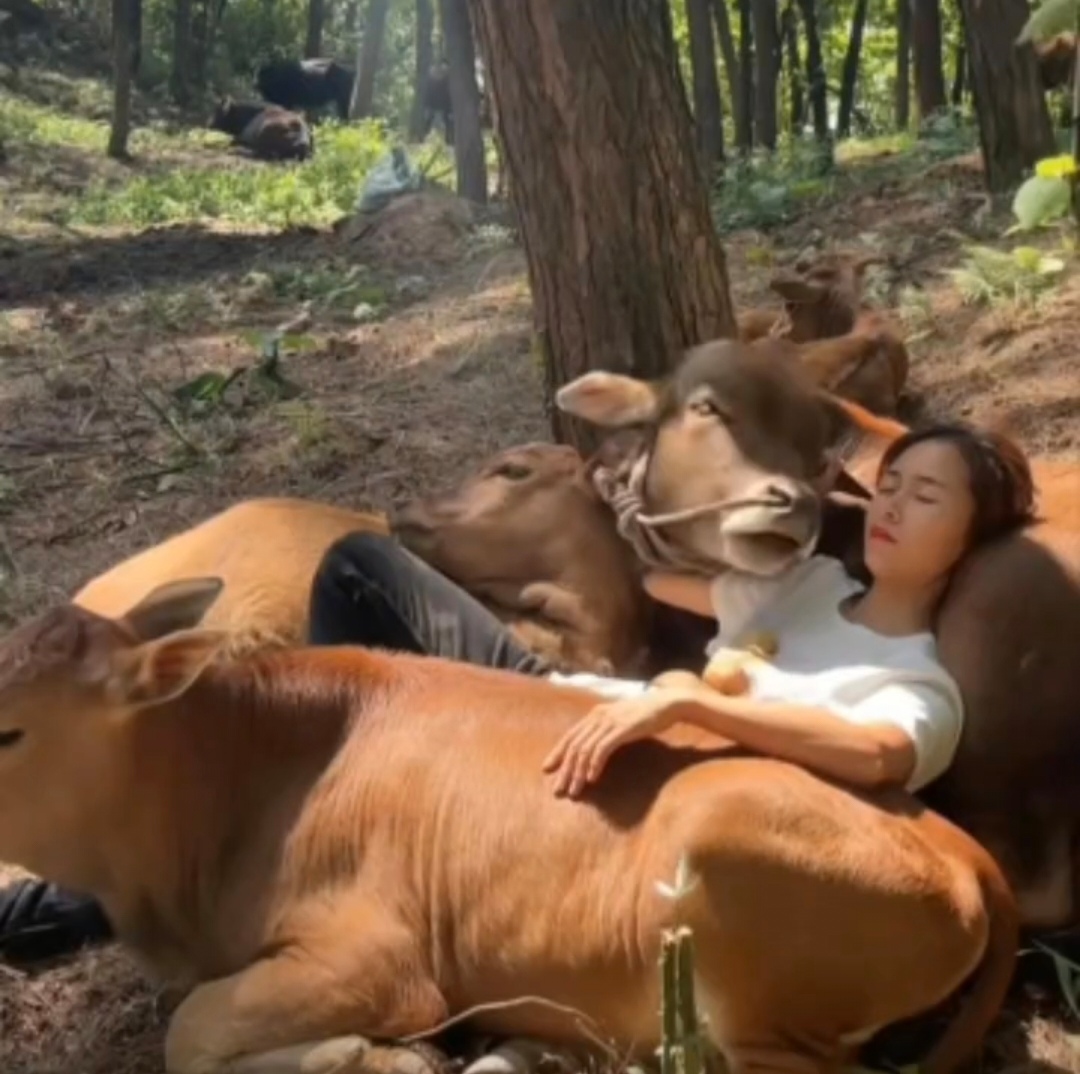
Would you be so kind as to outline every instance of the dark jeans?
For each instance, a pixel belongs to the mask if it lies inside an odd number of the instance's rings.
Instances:
[[[550,670],[546,662],[520,645],[500,621],[470,595],[388,537],[356,532],[338,541],[326,553],[313,582],[310,607],[310,642],[314,645],[356,645],[432,655],[540,676]],[[24,880],[0,890],[0,958],[27,965],[112,939],[113,930],[96,900],[37,880]]]

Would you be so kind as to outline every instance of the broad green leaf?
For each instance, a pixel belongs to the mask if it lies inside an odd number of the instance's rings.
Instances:
[[[1080,0],[1045,0],[1029,17],[1017,39],[1017,44],[1024,44],[1030,41],[1039,43],[1061,33],[1075,29]]]
[[[1080,170],[1074,157],[1070,154],[1065,154],[1040,160],[1036,163],[1035,174],[1042,178],[1067,178],[1075,174]]]
[[[1012,204],[1012,210],[1022,228],[1033,228],[1067,214],[1070,208],[1071,192],[1069,183],[1063,179],[1034,176],[1023,183],[1017,191]]]

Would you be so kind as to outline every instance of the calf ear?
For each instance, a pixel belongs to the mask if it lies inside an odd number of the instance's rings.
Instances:
[[[157,639],[176,631],[190,628],[197,625],[220,594],[224,586],[224,581],[219,576],[179,580],[156,587],[122,617],[122,621],[142,642]]]
[[[174,699],[189,689],[226,644],[229,635],[221,631],[187,630],[172,633],[165,637],[117,652],[113,657],[105,685],[108,696],[117,703],[138,708],[159,705]]]
[[[820,300],[827,290],[824,286],[813,281],[804,279],[792,273],[785,273],[774,276],[769,283],[770,289],[787,301],[803,303],[812,303]]]
[[[604,371],[592,371],[579,377],[560,388],[555,395],[555,404],[564,412],[597,425],[616,427],[647,423],[656,418],[658,412],[659,396],[656,384],[634,378]]]

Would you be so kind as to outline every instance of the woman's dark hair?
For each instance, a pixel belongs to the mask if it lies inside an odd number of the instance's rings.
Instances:
[[[888,445],[882,457],[878,472],[878,479],[908,449],[922,442],[943,441],[952,444],[962,456],[968,469],[975,507],[970,536],[971,544],[976,546],[1000,536],[1035,519],[1035,492],[1033,479],[1025,453],[1011,438],[999,432],[977,428],[961,421],[929,425],[911,430]]]

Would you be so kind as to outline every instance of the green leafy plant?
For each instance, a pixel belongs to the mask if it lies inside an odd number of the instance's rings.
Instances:
[[[973,304],[988,304],[1009,299],[1020,305],[1030,304],[1055,283],[1056,279],[1065,269],[1065,260],[1032,247],[1021,246],[1009,251],[1000,251],[988,246],[972,245],[965,248],[967,256],[961,267],[948,272],[964,301]]]

